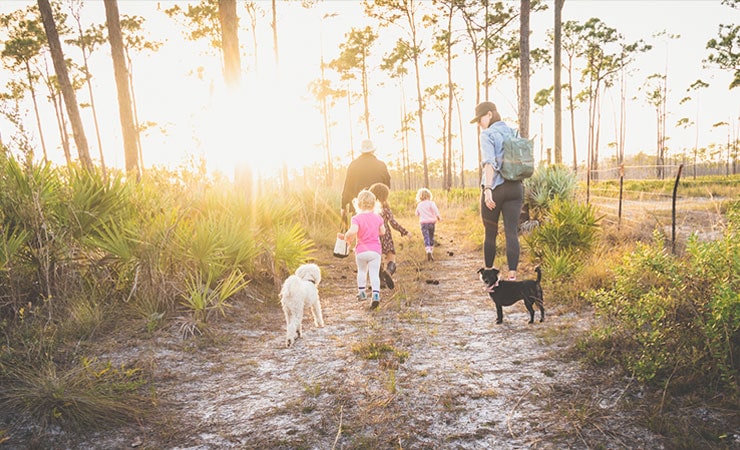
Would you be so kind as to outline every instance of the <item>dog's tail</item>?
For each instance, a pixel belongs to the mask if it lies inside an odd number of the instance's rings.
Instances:
[[[287,297],[294,297],[300,292],[300,288],[299,284],[300,280],[297,276],[291,274],[285,281],[282,287],[280,294],[281,301]]]
[[[541,270],[539,266],[536,266],[535,269],[536,274],[537,272],[537,277],[536,282],[539,283],[540,283],[541,279]]]

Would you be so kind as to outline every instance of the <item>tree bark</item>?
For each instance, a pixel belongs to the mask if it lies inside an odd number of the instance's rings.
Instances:
[[[117,0],[104,0],[106,16],[106,23],[109,35],[119,106],[119,113],[122,130],[126,169],[127,173],[134,173],[138,181],[141,175],[137,150],[137,131],[134,124],[129,84],[128,70],[126,66]]]
[[[43,157],[43,161],[46,162],[48,161],[47,149],[46,147],[42,125],[36,95],[31,68],[29,62],[25,60],[25,66],[27,77],[29,89],[31,96],[34,109],[35,116],[37,128],[39,133],[40,142],[42,147]]]
[[[279,59],[278,40],[277,23],[277,19],[276,0],[272,0],[272,19],[271,26],[273,33],[273,46],[275,62],[276,71],[279,71]]]
[[[449,4],[447,31],[446,55],[448,97],[446,129],[448,153],[447,170],[445,174],[446,183],[445,188],[448,192],[453,185],[452,156],[452,134],[453,106],[453,95],[452,58],[452,35],[453,31],[452,27],[454,12],[454,2]]]
[[[562,65],[561,58],[562,42],[561,44],[562,21],[562,10],[565,0],[555,0],[554,15],[554,46],[553,50],[554,58],[554,65],[553,69],[554,73],[554,155],[556,164],[562,164],[563,159],[562,150],[562,94],[561,71]]]
[[[222,49],[224,61],[224,76],[227,86],[232,88],[238,86],[240,79],[240,61],[238,32],[238,20],[236,8],[236,0],[219,0],[219,17],[221,28],[221,33]]]
[[[51,53],[53,63],[71,125],[80,160],[84,168],[90,170],[93,168],[92,161],[89,154],[88,145],[81,119],[75,93],[70,82],[56,26],[54,22],[53,13],[49,0],[37,0],[48,42]]]
[[[530,93],[530,71],[529,60],[530,56],[529,39],[529,35],[530,29],[529,24],[530,0],[521,0],[520,23],[520,84],[519,107],[519,133],[522,137],[529,138],[529,115]]]
[[[92,49],[94,44],[87,45],[82,26],[80,16],[82,5],[81,2],[73,6],[73,16],[77,25],[77,29],[79,36],[79,45],[83,60],[83,65],[86,83],[90,100],[90,104],[96,135],[96,139],[102,172],[104,177],[107,177],[107,172],[102,145],[100,130],[91,80],[92,78],[90,72],[88,56]]]

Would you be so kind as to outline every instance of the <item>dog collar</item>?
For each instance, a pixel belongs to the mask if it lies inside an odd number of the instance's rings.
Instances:
[[[499,283],[499,280],[497,280],[494,284],[490,285],[487,287],[486,292],[494,292],[495,288],[498,287]]]

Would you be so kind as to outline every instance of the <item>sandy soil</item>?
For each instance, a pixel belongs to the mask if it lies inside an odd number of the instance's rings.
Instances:
[[[480,255],[458,248],[451,242],[438,249],[436,261],[417,264],[410,260],[400,263],[395,291],[384,290],[381,306],[376,312],[354,299],[354,262],[328,257],[320,262],[325,276],[320,288],[327,327],[317,330],[307,313],[304,322],[304,335],[291,349],[284,346],[284,319],[278,306],[250,299],[235,306],[228,319],[218,323],[218,335],[207,345],[178,340],[174,330],[110,356],[124,360],[148,360],[153,366],[160,406],[167,421],[86,436],[78,448],[124,447],[198,449],[244,448],[317,449],[402,448],[507,449],[530,448],[662,448],[661,439],[640,426],[619,404],[629,394],[624,386],[592,386],[593,377],[570,358],[564,358],[577,336],[590,326],[590,312],[560,314],[557,299],[545,296],[546,320],[530,325],[522,302],[505,309],[504,325],[495,325],[495,309],[476,276]],[[377,359],[365,359],[357,350],[374,343],[387,346]],[[524,268],[520,279],[533,275]],[[587,411],[587,421],[578,410]]]
[[[628,379],[582,367],[577,361],[576,338],[590,328],[593,320],[590,310],[568,311],[545,290],[546,321],[530,324],[522,302],[504,309],[504,324],[495,325],[495,310],[476,274],[482,255],[457,245],[454,236],[439,236],[435,262],[416,262],[408,250],[400,252],[395,290],[383,290],[381,307],[374,311],[355,299],[354,259],[336,259],[327,253],[316,258],[325,276],[320,287],[326,327],[317,329],[307,313],[304,319],[304,334],[291,349],[284,346],[285,322],[276,298],[256,293],[235,302],[227,317],[216,320],[211,338],[181,340],[176,326],[122,345],[111,342],[111,353],[100,358],[148,367],[152,373],[160,414],[144,422],[122,428],[78,436],[61,433],[52,438],[54,448],[261,449],[651,449],[674,448],[646,427],[638,408],[646,393]],[[532,267],[520,267],[520,279],[534,277]],[[382,350],[371,360],[365,351],[375,343]],[[725,442],[740,447],[740,429]]]

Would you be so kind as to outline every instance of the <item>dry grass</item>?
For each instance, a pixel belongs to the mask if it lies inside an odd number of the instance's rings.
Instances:
[[[256,448],[315,448],[329,442],[321,448],[367,449],[372,448],[484,448],[491,435],[515,435],[514,446],[536,446],[540,441],[561,448],[620,448],[648,448],[663,442],[645,440],[653,435],[629,436],[642,421],[659,432],[673,432],[669,414],[651,417],[650,400],[615,369],[608,354],[598,355],[610,371],[591,366],[583,369],[583,378],[567,380],[564,365],[582,357],[584,352],[596,354],[607,349],[594,340],[580,346],[574,345],[583,330],[566,317],[589,317],[589,308],[582,296],[585,291],[605,286],[612,279],[611,267],[641,231],[624,229],[607,232],[604,245],[569,284],[544,278],[546,308],[556,316],[538,326],[525,328],[513,322],[471,338],[462,324],[458,330],[439,320],[448,301],[467,301],[470,316],[480,313],[476,308],[490,308],[489,303],[473,301],[462,293],[472,280],[459,272],[439,273],[442,264],[460,256],[447,254],[471,252],[481,257],[482,227],[474,207],[449,201],[441,212],[445,220],[438,225],[438,262],[424,265],[422,242],[415,217],[394,209],[397,218],[413,235],[407,239],[395,235],[399,261],[396,290],[384,290],[380,309],[373,312],[361,310],[354,300],[353,261],[333,258],[327,246],[314,255],[325,277],[320,290],[330,312],[327,328],[319,332],[309,323],[306,340],[289,352],[272,344],[280,340],[284,325],[273,285],[252,284],[235,302],[235,309],[212,324],[214,334],[173,344],[165,349],[177,363],[160,371],[157,382],[177,387],[196,385],[200,377],[212,377],[214,389],[239,392],[270,382],[283,389],[298,372],[296,391],[284,390],[284,398],[250,418],[251,434],[230,435],[237,423],[188,423],[180,408],[164,405],[159,411],[163,427],[151,432],[151,447],[193,446],[196,438],[186,444],[181,436],[224,434],[225,438]],[[456,357],[485,340],[487,346],[534,335],[545,350],[527,348],[509,361],[509,379],[497,378],[504,362],[494,357],[483,362],[460,358],[449,364],[449,372],[441,374],[435,369],[445,364],[444,356]],[[429,298],[433,289],[424,282],[432,276],[454,284],[461,296],[443,299]],[[499,413],[511,420],[485,419],[474,429],[462,430],[463,424],[481,414]],[[666,405],[677,418],[683,407],[697,417],[700,402],[691,405],[670,401]],[[322,349],[308,344],[321,334],[330,348],[330,361],[318,359]],[[201,373],[186,379],[177,370],[188,372],[193,362],[182,362],[183,356],[192,357]],[[289,426],[279,438],[269,433],[272,420]],[[219,397],[219,409],[244,400],[239,393],[232,398]],[[531,370],[532,357],[549,358],[549,367]],[[154,328],[157,339],[172,340],[171,331]],[[687,430],[698,423],[676,420],[676,430]],[[523,253],[523,272],[535,265]],[[238,372],[234,386],[223,381],[232,372]],[[346,310],[353,312],[352,322],[342,323]],[[325,368],[343,359],[336,372]],[[501,359],[521,350],[508,348]],[[526,427],[538,437],[529,438],[522,430]],[[718,426],[705,429],[721,437]],[[526,422],[516,423],[518,414],[529,418]],[[147,318],[142,315],[140,329],[145,329]],[[300,366],[302,358],[318,358]],[[684,440],[702,445],[710,441]],[[207,360],[208,372],[199,365]]]
[[[81,365],[66,370],[57,368],[55,364],[49,363],[40,368],[18,365],[8,372],[11,378],[4,380],[4,387],[0,399],[0,404],[5,411],[13,411],[45,428],[51,425],[60,424],[67,428],[75,430],[104,428],[113,425],[121,425],[145,416],[153,407],[152,401],[140,392],[146,382],[140,369],[121,367],[84,360]]]

